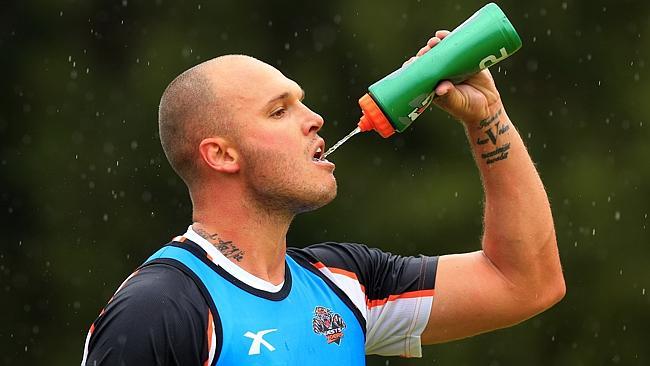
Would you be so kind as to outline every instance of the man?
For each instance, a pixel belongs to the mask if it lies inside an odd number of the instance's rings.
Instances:
[[[333,164],[319,159],[325,144],[318,134],[324,120],[302,103],[304,94],[300,86],[267,64],[247,56],[229,55],[210,60],[185,71],[168,86],[161,99],[159,119],[161,142],[171,165],[188,186],[193,204],[193,222],[186,232],[158,251],[124,282],[88,332],[82,364],[167,365],[280,365],[357,365],[365,363],[365,354],[421,356],[421,345],[448,341],[516,324],[550,307],[563,297],[565,290],[550,208],[542,183],[518,133],[507,116],[490,73],[486,69],[457,86],[445,81],[437,85],[435,103],[464,124],[485,188],[484,234],[481,251],[437,257],[399,257],[360,245],[331,243],[319,244],[302,249],[286,248],[286,234],[294,215],[324,206],[337,195]],[[416,55],[420,57],[450,32],[438,31]]]

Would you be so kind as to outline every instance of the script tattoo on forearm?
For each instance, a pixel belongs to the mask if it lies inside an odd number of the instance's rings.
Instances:
[[[204,229],[199,228],[195,229],[196,233],[212,243],[226,258],[231,258],[239,262],[243,260],[245,252],[240,249],[231,241],[225,241],[220,238],[217,233],[211,234],[207,233]]]
[[[484,145],[490,143],[495,147],[494,150],[481,154],[481,158],[485,160],[488,165],[498,161],[507,159],[510,147],[510,143],[499,145],[499,136],[500,136],[508,132],[510,128],[510,124],[501,125],[500,117],[502,113],[502,109],[499,109],[495,114],[490,117],[479,122],[479,128],[486,137],[481,136],[477,138],[476,143],[478,145]]]

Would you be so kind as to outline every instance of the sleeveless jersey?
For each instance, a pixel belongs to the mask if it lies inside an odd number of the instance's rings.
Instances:
[[[402,257],[358,244],[325,243],[313,245],[303,249],[289,248],[285,257],[285,281],[278,289],[254,277],[226,258],[212,245],[190,229],[186,233],[160,249],[124,281],[91,327],[86,338],[82,365],[278,365],[364,365],[366,354],[395,355],[410,357],[421,357],[420,335],[427,323],[433,299],[437,257]]]
[[[290,287],[289,291],[275,299],[263,298],[242,290],[189,251],[178,246],[169,245],[160,249],[144,264],[157,263],[162,259],[177,261],[195,274],[207,289],[214,307],[219,316],[222,340],[217,365],[306,365],[313,364],[346,365],[362,365],[365,359],[364,332],[352,311],[319,276],[299,265],[291,257],[286,256],[287,279],[284,285]]]

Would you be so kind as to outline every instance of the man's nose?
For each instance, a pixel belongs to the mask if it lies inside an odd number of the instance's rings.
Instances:
[[[305,106],[308,114],[306,121],[303,126],[304,126],[303,131],[305,135],[309,135],[309,134],[318,132],[322,127],[324,123],[324,119],[317,113]]]

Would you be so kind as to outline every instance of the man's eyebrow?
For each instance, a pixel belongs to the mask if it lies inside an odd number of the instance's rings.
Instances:
[[[271,104],[279,100],[286,99],[290,97],[291,93],[287,92],[285,92],[269,100],[266,104],[267,105]],[[305,93],[304,89],[300,88],[301,92],[301,95],[299,99],[300,100],[302,101],[305,97]]]

